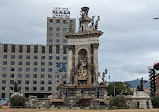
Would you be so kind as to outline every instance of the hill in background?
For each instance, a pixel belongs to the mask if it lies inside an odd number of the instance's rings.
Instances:
[[[131,86],[131,88],[137,88],[138,85],[140,85],[140,79],[136,79],[136,80],[129,81],[125,81],[123,82],[128,82]],[[150,88],[150,81],[148,81],[144,84],[144,88]],[[113,82],[109,82],[109,84],[115,83]]]

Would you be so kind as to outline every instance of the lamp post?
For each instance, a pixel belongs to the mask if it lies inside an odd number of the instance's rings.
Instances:
[[[98,76],[104,81],[102,82],[106,81],[103,79],[105,78],[105,74],[107,74],[107,69],[104,69],[106,70],[102,73],[102,77],[100,76],[100,72],[98,72]]]

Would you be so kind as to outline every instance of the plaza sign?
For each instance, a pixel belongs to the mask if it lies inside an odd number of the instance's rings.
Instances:
[[[53,13],[53,17],[57,17],[62,18],[60,17],[65,18],[69,18],[70,16],[70,10],[68,8],[64,8],[57,7],[53,8],[52,15]]]

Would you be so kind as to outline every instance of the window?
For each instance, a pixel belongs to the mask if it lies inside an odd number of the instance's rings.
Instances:
[[[63,81],[63,84],[66,84],[66,81]]]
[[[6,97],[4,92],[3,94],[2,92],[1,97],[1,98],[5,98]]]
[[[49,45],[49,53],[52,53],[52,45]]]
[[[30,72],[30,68],[26,68],[26,71],[29,72]]]
[[[7,68],[5,67],[3,67],[3,71],[7,71]]]
[[[37,74],[33,74],[33,78],[37,78]]]
[[[56,42],[59,43],[60,41],[60,39],[56,39]]]
[[[5,90],[5,86],[2,86],[2,90]]]
[[[37,65],[37,62],[34,62],[34,65]]]
[[[65,56],[64,55],[63,60],[67,60],[67,56]]]
[[[67,28],[63,28],[63,31],[66,32],[67,30]]]
[[[41,80],[41,84],[44,84],[44,80]]]
[[[25,90],[28,91],[29,89],[29,87],[25,87]]]
[[[60,57],[58,56],[56,56],[56,60],[60,60]]]
[[[53,24],[53,19],[50,19],[49,21],[49,25],[52,26]]]
[[[49,38],[49,42],[53,42],[53,40]]]
[[[52,60],[52,56],[49,56],[49,60]]]
[[[58,18],[56,21],[56,25],[59,26],[60,24],[60,20]]]
[[[56,54],[60,54],[60,46],[58,45],[56,45]]]
[[[49,31],[53,31],[53,28],[51,27],[49,27]]]
[[[41,56],[41,59],[44,60],[45,58],[45,56]]]
[[[16,69],[12,68],[11,67],[10,71],[14,71]]]
[[[3,58],[6,59],[7,59],[7,55],[4,55]]]
[[[58,27],[57,26],[56,31],[60,31],[60,28]]]
[[[51,89],[51,87],[48,87],[49,92]]]
[[[37,81],[35,80],[33,80],[33,84],[37,84]]]
[[[65,43],[68,41],[65,39],[62,41]]]
[[[27,45],[27,53],[30,53],[30,47],[31,46]]]
[[[59,74],[56,74],[56,78],[59,79]]]
[[[29,74],[25,74],[25,78],[29,78]]]
[[[40,90],[44,90],[44,87],[40,87]]]
[[[52,78],[52,74],[48,74],[48,78]]]
[[[45,48],[46,47],[42,46],[42,53],[45,53]]]
[[[33,71],[36,72],[37,72],[37,68],[34,68]]]
[[[35,56],[34,55],[34,59],[37,59],[39,57]]]
[[[26,65],[30,65],[30,62],[26,62]]]
[[[21,84],[23,82],[20,80],[18,80],[18,84]]]
[[[67,24],[66,20],[63,20],[63,25],[66,26]]]
[[[63,54],[67,54],[67,46],[65,45],[63,45]]]
[[[48,84],[52,84],[52,81],[50,80],[48,80]]]
[[[23,53],[23,45],[19,45],[19,53]]]
[[[45,68],[41,68],[41,72],[45,72]]]
[[[3,61],[3,65],[7,65],[7,61]]]
[[[26,59],[30,59],[30,56],[28,55],[27,54]]]
[[[52,68],[48,68],[48,72],[52,72]]]
[[[22,61],[19,61],[19,65],[22,65]]]
[[[14,80],[10,80],[10,84],[13,84],[14,82]]]
[[[15,59],[15,55],[11,55],[11,59]]]
[[[18,74],[18,78],[22,78],[22,74]]]
[[[19,55],[19,59],[22,59],[22,55]]]
[[[49,37],[52,37],[53,35],[53,33],[49,33]]]
[[[10,78],[14,78],[14,74],[10,74]]]
[[[2,80],[2,84],[6,84],[6,80]]]
[[[34,47],[34,53],[38,53],[38,46],[36,44]]]
[[[4,52],[7,52],[8,50],[8,45],[4,45]]]
[[[6,74],[2,74],[2,77],[5,78],[6,78]]]
[[[15,45],[12,45],[12,52],[15,52]]]
[[[41,74],[41,78],[45,78],[45,75],[43,74]]]
[[[52,66],[52,62],[49,62],[48,65],[51,66]]]
[[[25,80],[25,84],[29,84],[29,80]]]
[[[11,65],[15,65],[15,62],[13,61],[11,61]]]
[[[33,90],[36,91],[36,87],[33,87]]]
[[[41,62],[41,66],[44,66],[45,64],[45,62]]]
[[[60,37],[60,33],[56,33],[56,37]]]
[[[21,72],[22,72],[22,68],[18,68],[18,71]]]

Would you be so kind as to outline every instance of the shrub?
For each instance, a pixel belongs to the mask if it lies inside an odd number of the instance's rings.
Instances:
[[[115,107],[126,108],[127,106],[126,105],[126,101],[125,97],[120,95],[121,96],[116,96],[116,97],[110,100],[110,107]]]
[[[16,95],[10,98],[10,102],[11,106],[25,106],[26,98],[25,97],[18,95]]]
[[[152,98],[152,104],[154,108],[159,108],[159,96],[156,96]]]

